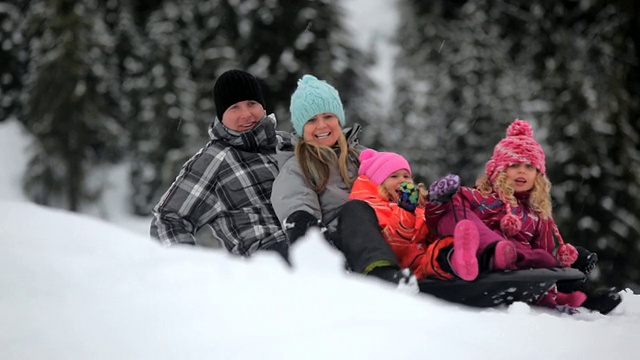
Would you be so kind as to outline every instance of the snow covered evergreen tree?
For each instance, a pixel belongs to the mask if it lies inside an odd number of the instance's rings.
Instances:
[[[171,2],[167,2],[151,14],[144,25],[142,35],[132,24],[126,36],[131,46],[124,54],[123,72],[125,91],[131,104],[131,123],[128,127],[133,137],[129,155],[131,160],[131,181],[133,188],[132,204],[135,214],[148,214],[157,198],[158,189],[164,183],[162,173],[165,162],[172,157],[174,152],[182,148],[189,139],[185,135],[190,127],[195,127],[195,117],[196,89],[190,73],[190,62],[185,53],[181,28],[188,19],[183,18],[183,12]],[[127,20],[127,12],[122,12],[122,20],[131,23],[132,19]],[[175,173],[169,178],[164,181],[172,181]]]
[[[640,177],[640,111],[637,82],[640,71],[638,20],[640,9],[622,1],[576,1],[530,6],[516,10],[529,20],[528,32],[523,40],[528,45],[521,50],[535,60],[534,76],[542,82],[535,99],[547,105],[535,115],[547,133],[547,165],[549,176],[554,186],[552,193],[555,199],[555,216],[566,241],[582,245],[600,254],[600,280],[611,285],[627,285],[640,282]]]
[[[365,70],[371,63],[371,59],[353,45],[352,36],[346,31],[344,16],[345,10],[337,0],[321,1],[306,0],[293,2],[286,0],[269,1],[254,0],[244,2],[235,8],[238,15],[240,40],[237,45],[240,63],[265,81],[265,94],[268,106],[273,106],[273,110],[280,120],[281,128],[292,129],[283,120],[289,117],[289,100],[298,80],[303,74],[310,73],[331,83],[339,90],[347,112],[347,124],[359,123],[364,124],[377,121],[379,114],[372,110],[370,91],[374,85]]]
[[[0,75],[0,122],[4,121],[11,117],[17,118],[21,110],[20,94],[23,86],[23,78],[26,72],[27,55],[26,46],[26,40],[24,32],[24,6],[20,6],[19,2],[13,1],[0,1],[0,67],[2,71]]]
[[[493,20],[491,1],[421,1],[405,0],[400,2],[402,22],[397,35],[401,48],[394,74],[400,123],[391,123],[389,146],[397,149],[409,158],[415,166],[415,171],[429,181],[451,172],[459,174],[465,184],[472,185],[480,173],[493,147],[504,135],[507,124],[517,117],[523,117],[522,103],[535,85],[524,76],[527,64],[513,63],[509,53],[511,42],[504,37],[500,24]]]
[[[120,113],[115,99],[119,96],[117,81],[110,76],[114,73],[110,58],[113,48],[113,39],[106,29],[101,10],[96,1],[53,0],[49,1],[30,1],[26,29],[29,40],[29,66],[26,78],[24,111],[23,122],[36,140],[26,176],[25,191],[37,203],[62,207],[75,211],[79,210],[83,202],[96,197],[103,186],[98,171],[100,165],[118,160],[126,143],[125,133],[119,123]]]
[[[151,15],[145,31],[151,44],[173,42],[172,48],[181,50],[180,54],[189,65],[186,77],[191,81],[190,90],[179,92],[193,103],[192,113],[181,119],[180,136],[170,123],[158,121],[154,125],[174,134],[183,143],[175,143],[156,135],[147,140],[157,157],[141,156],[137,163],[146,163],[146,179],[136,185],[137,193],[145,193],[146,202],[138,202],[135,207],[138,213],[147,213],[173,180],[181,165],[207,141],[207,128],[215,116],[212,94],[213,85],[219,74],[231,68],[244,69],[254,74],[262,82],[267,104],[267,111],[276,113],[281,128],[290,130],[288,109],[291,94],[295,88],[297,79],[305,73],[312,73],[333,83],[339,90],[347,108],[349,123],[371,121],[377,114],[371,112],[367,100],[372,84],[365,71],[369,61],[359,50],[353,47],[343,25],[342,10],[337,1],[270,1],[256,0],[239,2],[226,0],[204,2],[193,0],[167,1]],[[152,54],[152,58],[159,62],[168,56],[164,54],[157,58]],[[155,31],[161,32],[162,36],[153,35]],[[145,183],[148,189],[141,189]]]

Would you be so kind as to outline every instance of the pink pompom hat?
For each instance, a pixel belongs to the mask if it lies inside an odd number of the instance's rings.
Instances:
[[[382,184],[391,174],[398,170],[405,169],[411,174],[411,169],[407,160],[399,154],[391,152],[380,152],[370,149],[366,149],[360,153],[360,165],[358,174],[367,176],[371,181],[378,185]]]
[[[545,154],[541,146],[533,137],[533,129],[527,120],[523,120],[515,119],[509,126],[506,133],[508,135],[496,145],[492,156],[486,165],[485,173],[489,179],[493,182],[498,175],[509,166],[513,164],[528,163],[535,167],[542,175],[546,175],[545,160]]]
[[[495,179],[499,174],[511,165],[523,163],[530,164],[536,168],[543,176],[546,175],[545,160],[545,154],[541,146],[533,137],[533,129],[527,120],[516,119],[507,127],[506,138],[502,139],[495,147],[491,159],[486,163],[485,174],[495,186]],[[511,236],[519,232],[521,228],[521,220],[511,213],[511,206],[503,197],[499,190],[494,188],[505,203],[507,214],[502,218],[500,223],[502,231],[507,235]]]

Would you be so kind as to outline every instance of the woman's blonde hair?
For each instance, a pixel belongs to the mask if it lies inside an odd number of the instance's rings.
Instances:
[[[348,161],[350,156],[357,160],[359,155],[357,151],[349,146],[345,135],[341,133],[334,147],[330,147],[307,142],[303,138],[299,138],[295,147],[295,155],[301,168],[306,181],[316,193],[322,193],[326,188],[329,180],[331,167],[337,163],[341,177],[346,185],[350,188],[355,180],[355,175],[353,178],[349,176]]]
[[[422,183],[418,183],[416,186],[419,192],[418,203],[419,206],[424,206],[426,203],[426,201],[428,193],[428,188]],[[379,185],[378,192],[380,196],[390,201],[394,201],[394,197],[383,185]]]
[[[529,206],[544,219],[550,218],[552,211],[552,204],[550,194],[551,184],[547,177],[537,172],[529,199]],[[512,206],[517,206],[517,202],[514,195],[514,191],[513,183],[507,176],[506,172],[503,171],[496,177],[494,185],[486,175],[481,176],[476,182],[476,187],[484,196],[494,192],[497,192],[503,201],[507,201]]]

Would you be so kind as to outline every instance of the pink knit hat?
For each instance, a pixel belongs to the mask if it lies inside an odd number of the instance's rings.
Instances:
[[[540,145],[533,137],[533,131],[528,121],[516,119],[507,129],[507,137],[502,140],[495,146],[493,155],[486,165],[485,173],[492,183],[498,175],[509,166],[513,164],[528,163],[532,165],[543,175],[545,175],[545,153]]]
[[[396,171],[402,169],[406,169],[411,176],[411,170],[408,161],[399,154],[391,152],[380,152],[370,149],[366,149],[360,153],[359,159],[360,159],[359,175],[365,175],[373,182],[378,185],[382,184],[386,179],[390,175]]]
[[[506,215],[500,221],[501,230],[508,236],[513,236],[521,230],[521,220],[512,213],[510,203],[504,199],[504,195],[499,190],[495,188],[495,179],[499,174],[512,164],[527,163],[532,165],[543,175],[545,175],[545,155],[543,150],[539,143],[533,138],[533,131],[528,121],[515,119],[509,126],[507,130],[507,137],[502,140],[495,146],[493,154],[491,158],[486,165],[485,173],[493,185],[495,190],[499,195],[505,204]]]

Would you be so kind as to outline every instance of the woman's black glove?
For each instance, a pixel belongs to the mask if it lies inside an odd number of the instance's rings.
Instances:
[[[317,227],[321,232],[325,233],[326,228],[321,221],[306,211],[298,210],[287,217],[283,223],[283,227],[290,246],[291,245],[306,234],[311,227]]]

